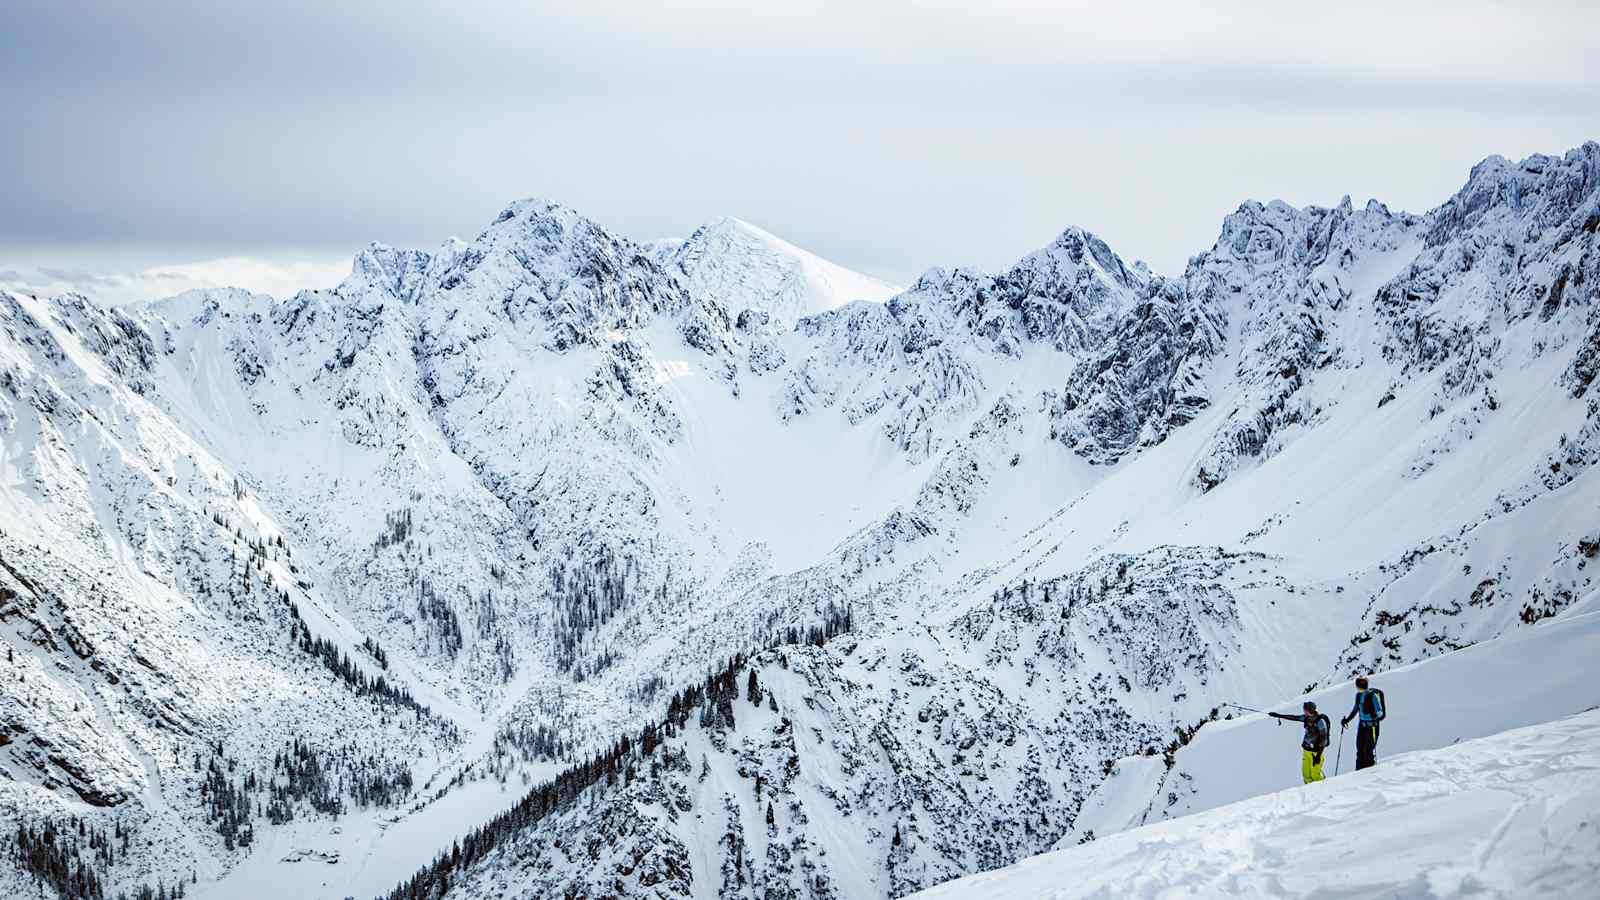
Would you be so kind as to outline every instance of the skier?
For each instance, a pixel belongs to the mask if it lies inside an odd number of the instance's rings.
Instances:
[[[1315,702],[1307,701],[1303,704],[1304,715],[1281,714],[1274,712],[1268,714],[1274,718],[1302,723],[1304,727],[1302,767],[1302,775],[1305,784],[1323,780],[1324,776],[1322,769],[1323,754],[1330,741],[1330,724],[1328,716],[1318,713]]]
[[[1363,676],[1356,679],[1357,692],[1351,712],[1341,719],[1341,726],[1345,728],[1352,719],[1359,717],[1356,769],[1360,770],[1375,765],[1375,749],[1380,729],[1379,724],[1386,716],[1383,691],[1369,687],[1368,679]]]

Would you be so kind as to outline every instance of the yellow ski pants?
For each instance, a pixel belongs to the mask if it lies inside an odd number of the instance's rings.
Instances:
[[[1324,779],[1322,764],[1322,754],[1303,749],[1302,772],[1304,783],[1309,784]]]

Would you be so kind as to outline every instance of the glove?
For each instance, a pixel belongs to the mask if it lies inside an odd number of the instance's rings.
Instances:
[[[1312,760],[1314,765],[1321,765],[1322,761],[1322,752],[1318,751],[1313,754]]]
[[[1341,728],[1347,727],[1349,721],[1349,717],[1348,716],[1341,718]]]

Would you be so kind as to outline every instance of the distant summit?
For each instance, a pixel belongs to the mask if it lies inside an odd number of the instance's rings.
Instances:
[[[685,279],[691,293],[717,300],[733,314],[749,308],[765,312],[785,330],[801,317],[831,310],[853,300],[883,301],[899,292],[900,288],[829,262],[750,223],[725,216],[701,226],[688,239],[674,246],[661,242],[657,250],[664,265]]]

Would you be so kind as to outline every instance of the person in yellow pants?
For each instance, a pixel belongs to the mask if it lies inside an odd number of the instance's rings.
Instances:
[[[1328,716],[1319,713],[1314,702],[1306,701],[1303,705],[1303,715],[1292,715],[1276,713],[1268,713],[1273,717],[1282,720],[1300,722],[1304,728],[1302,744],[1302,775],[1305,785],[1324,779],[1322,768],[1323,754],[1330,741],[1331,723]]]

